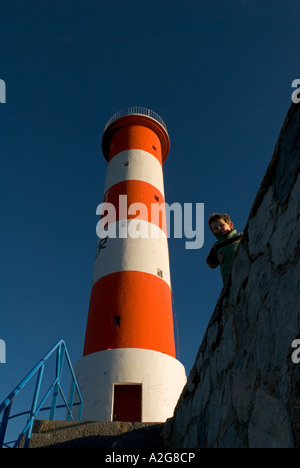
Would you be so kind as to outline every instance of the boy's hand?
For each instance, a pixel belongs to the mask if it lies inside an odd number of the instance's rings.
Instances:
[[[221,250],[218,254],[218,260],[221,265],[224,259],[224,254]]]

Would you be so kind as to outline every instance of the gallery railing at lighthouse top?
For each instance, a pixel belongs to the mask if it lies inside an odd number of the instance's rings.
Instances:
[[[104,130],[106,130],[113,122],[122,117],[129,115],[143,115],[151,118],[157,121],[164,129],[167,133],[168,134],[167,128],[165,123],[161,117],[158,114],[151,110],[143,107],[139,107],[133,106],[135,107],[130,107],[119,111],[112,116],[107,123]]]

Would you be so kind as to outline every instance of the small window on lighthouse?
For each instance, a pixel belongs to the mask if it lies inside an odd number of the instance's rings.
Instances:
[[[163,271],[161,269],[157,269],[157,275],[162,278],[163,278]]]
[[[159,201],[159,196],[155,195],[154,194],[154,198],[158,203]]]
[[[122,163],[124,164],[123,165],[126,167],[128,167],[129,163],[130,162],[126,161]]]
[[[120,324],[120,316],[114,316],[114,324],[115,326],[119,326]]]

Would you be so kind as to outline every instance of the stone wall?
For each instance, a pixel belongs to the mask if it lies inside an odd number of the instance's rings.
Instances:
[[[292,362],[292,342],[300,336],[300,278],[299,255],[300,211],[299,207],[300,193],[299,167],[300,163],[300,105],[293,104],[289,110],[276,145],[273,156],[250,213],[239,250],[234,262],[228,284],[224,286],[208,326],[194,365],[174,413],[174,417],[168,420],[163,432],[166,447],[185,448],[237,448],[241,447],[259,448],[300,447],[300,365]]]

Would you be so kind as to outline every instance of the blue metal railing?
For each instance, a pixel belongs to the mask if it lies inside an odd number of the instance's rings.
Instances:
[[[8,448],[17,448],[25,435],[24,448],[28,448],[29,446],[34,421],[38,413],[45,410],[50,410],[50,415],[49,419],[54,420],[56,409],[63,407],[67,409],[67,420],[74,420],[73,411],[73,406],[79,406],[77,420],[81,420],[82,414],[82,407],[83,401],[73,369],[67,349],[64,341],[60,340],[38,363],[16,387],[0,405],[0,418],[2,414],[2,419],[0,429],[0,448],[6,447]],[[34,393],[30,410],[10,417],[10,415],[14,399],[35,375],[37,378]],[[28,419],[23,429],[20,433],[16,441],[5,443],[5,438],[9,420],[28,414]],[[46,392],[39,402],[41,386],[46,363],[55,352],[56,354],[56,369],[54,379]],[[61,387],[61,381],[63,364],[66,359],[71,376],[71,383],[68,402]],[[51,406],[47,408],[43,407],[47,399],[52,392],[52,401]],[[57,400],[60,393],[64,403],[63,405],[57,405]],[[79,400],[74,404],[75,391]],[[12,447],[8,444],[14,444]]]

